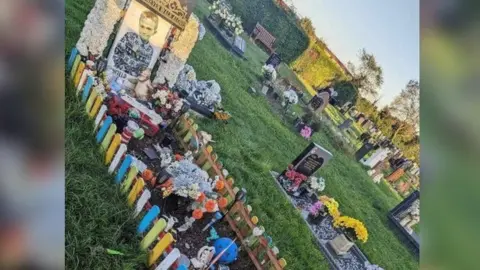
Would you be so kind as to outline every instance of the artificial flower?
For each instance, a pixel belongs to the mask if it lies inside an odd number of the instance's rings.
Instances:
[[[202,210],[197,208],[198,209],[193,210],[192,217],[196,219],[197,220],[201,219],[203,216],[203,212]]]

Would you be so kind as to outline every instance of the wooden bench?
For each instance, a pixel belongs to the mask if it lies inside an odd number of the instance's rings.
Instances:
[[[258,23],[257,23],[255,27],[250,36],[254,41],[259,41],[268,49],[270,54],[274,52],[275,51],[273,47],[276,38],[266,30],[263,26]]]

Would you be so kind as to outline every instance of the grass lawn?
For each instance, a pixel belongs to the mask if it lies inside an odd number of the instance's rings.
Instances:
[[[270,170],[282,171],[309,143],[292,131],[292,127],[283,123],[271,109],[265,97],[248,95],[247,88],[258,83],[262,65],[268,56],[247,40],[246,61],[230,54],[208,30],[203,41],[198,42],[188,61],[196,70],[198,79],[215,80],[222,86],[222,97],[224,106],[233,116],[227,125],[205,119],[199,126],[212,133],[216,142],[213,146],[226,167],[235,178],[237,183],[248,190],[248,202],[280,250],[280,255],[286,258],[289,269],[329,269],[328,264],[314,243],[313,237],[301,219],[298,210],[294,209],[274,183],[269,174]],[[137,257],[138,240],[134,234],[136,222],[130,218],[124,198],[113,184],[90,131],[92,123],[84,118],[83,108],[68,89],[66,95],[66,172],[67,178],[66,229],[66,263],[69,269],[130,269],[142,258]],[[364,222],[369,231],[369,242],[358,245],[372,262],[386,269],[418,269],[418,262],[389,227],[386,213],[401,200],[373,183],[360,165],[336,147],[327,130],[315,134],[313,140],[331,151],[334,157],[320,173],[327,181],[326,194],[334,197],[340,204],[340,211]],[[78,1],[66,0],[66,52],[75,44],[87,15],[93,4],[93,0]],[[195,12],[202,18],[206,12],[208,4],[203,0],[199,0]],[[120,249],[126,256],[106,255],[102,248]]]
[[[279,116],[273,113],[266,99],[262,96],[252,96],[247,91],[248,87],[257,83],[263,62],[256,60],[244,61],[228,52],[208,30],[204,39],[197,44],[188,61],[196,70],[198,79],[215,79],[222,87],[222,96],[224,107],[234,116],[227,125],[207,120],[199,125],[213,134],[216,142],[214,146],[225,166],[236,179],[237,183],[247,188],[249,201],[260,220],[272,237],[289,263],[290,269],[322,269],[327,267],[323,257],[312,243],[312,237],[301,221],[298,212],[289,205],[269,174],[270,170],[283,170],[309,143],[293,132],[293,128],[279,120]],[[387,212],[402,201],[392,193],[381,188],[373,182],[362,167],[339,149],[335,149],[333,141],[325,130],[315,135],[313,140],[331,151],[335,156],[320,173],[327,181],[325,193],[336,198],[340,204],[340,210],[345,214],[363,221],[369,230],[370,235],[368,243],[359,245],[372,262],[378,264],[387,269],[418,269],[418,262],[405,246],[401,243],[389,226]],[[247,41],[247,55],[256,55],[259,48]],[[206,11],[206,0],[197,1],[197,11]],[[266,54],[260,60],[268,58]]]
[[[77,100],[69,83],[66,81],[65,106],[65,141],[66,199],[65,263],[67,269],[138,269],[138,265],[144,262],[146,257],[139,251],[139,240],[136,236],[135,228],[138,223],[131,216],[131,209],[127,207],[125,196],[118,189],[114,184],[112,176],[108,175],[107,168],[103,163],[103,158],[95,141],[92,132],[93,122],[87,119],[84,106]],[[70,50],[74,45],[83,26],[83,22],[94,2],[93,0],[84,1],[66,0],[66,51]],[[124,256],[108,255],[104,249],[111,249],[123,252]]]

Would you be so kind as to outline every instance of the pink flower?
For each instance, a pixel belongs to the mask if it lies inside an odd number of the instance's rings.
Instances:
[[[304,139],[308,139],[310,138],[312,133],[312,129],[310,127],[306,126],[304,126],[301,131],[300,133],[302,137],[306,138]]]

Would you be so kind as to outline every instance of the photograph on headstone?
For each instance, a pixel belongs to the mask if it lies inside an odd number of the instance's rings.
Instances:
[[[117,82],[124,90],[131,90],[134,88],[139,76],[146,70],[154,67],[156,61],[172,27],[170,23],[145,6],[138,2],[133,0],[128,8],[123,21],[118,31],[114,42],[110,50],[108,59],[107,76],[109,82]]]

